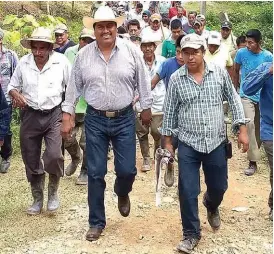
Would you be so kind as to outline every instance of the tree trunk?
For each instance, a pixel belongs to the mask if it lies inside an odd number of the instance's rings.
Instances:
[[[202,14],[206,16],[206,1],[200,1],[200,14]]]
[[[47,13],[49,16],[50,12],[50,1],[47,1]]]

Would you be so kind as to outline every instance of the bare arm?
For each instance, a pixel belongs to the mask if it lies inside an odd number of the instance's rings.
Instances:
[[[236,90],[238,86],[239,88],[240,83],[239,85],[239,75],[240,77],[239,73],[240,69],[240,65],[236,63],[235,62],[233,69],[234,69],[233,82]]]
[[[156,74],[151,81],[151,90],[153,90],[156,86],[157,84],[160,80],[160,78],[158,74]]]

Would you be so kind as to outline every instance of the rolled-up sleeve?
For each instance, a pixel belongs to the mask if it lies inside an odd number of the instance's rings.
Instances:
[[[135,57],[136,61],[136,81],[139,98],[140,105],[143,110],[151,108],[153,100],[151,92],[151,85],[150,76],[148,71],[146,68],[145,63],[141,55],[136,52],[134,52]]]
[[[165,99],[164,104],[164,113],[163,124],[161,130],[161,134],[167,136],[173,136],[171,135],[177,136],[176,131],[178,127],[179,101],[177,88],[176,81],[174,77],[171,77]]]
[[[80,68],[80,55],[77,55],[77,56],[71,70],[70,76],[68,75],[69,76],[68,83],[65,94],[65,100],[62,104],[62,111],[71,114],[73,114],[75,110],[75,105],[76,101],[80,96],[82,93],[83,87],[83,83],[82,74]]]

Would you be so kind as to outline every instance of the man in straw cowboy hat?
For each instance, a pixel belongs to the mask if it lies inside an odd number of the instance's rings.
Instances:
[[[79,177],[77,178],[76,185],[86,185],[88,179],[87,175],[86,154],[86,142],[84,124],[84,119],[86,111],[87,106],[86,102],[81,96],[76,106],[75,113],[75,127],[73,130],[73,135],[69,140],[65,140],[65,148],[71,152],[71,154],[76,154],[80,153],[79,145],[83,152],[83,160]],[[73,64],[77,54],[81,49],[95,40],[94,31],[84,28],[81,32],[79,38],[79,43],[76,45],[67,49],[65,52],[65,56],[67,57],[71,64]],[[65,175],[69,176],[73,175],[77,169],[78,163],[75,164],[73,160],[71,162],[65,170]],[[76,138],[77,133],[79,128],[81,128],[81,135],[80,139],[79,144]]]
[[[59,208],[59,201],[57,193],[60,178],[63,174],[63,158],[61,150],[62,139],[60,133],[62,114],[60,105],[62,101],[62,96],[65,86],[67,85],[71,68],[69,63],[66,57],[53,51],[54,43],[52,39],[50,30],[40,27],[34,30],[30,38],[21,40],[21,43],[24,48],[31,49],[31,53],[22,57],[13,75],[8,88],[9,94],[12,98],[14,106],[21,108],[21,118],[20,139],[21,153],[25,165],[27,178],[30,183],[33,199],[33,204],[27,209],[27,213],[31,215],[36,215],[41,212],[43,205],[43,192],[45,181],[45,171],[49,173],[48,196],[47,211],[54,212]],[[41,149],[43,138],[45,143],[45,150],[41,159]]]
[[[125,217],[130,214],[130,200],[128,195],[132,188],[136,173],[136,166],[135,116],[132,105],[136,89],[138,91],[142,110],[141,115],[142,123],[146,125],[150,124],[152,99],[150,87],[150,79],[143,59],[135,46],[117,37],[117,29],[124,21],[123,17],[115,17],[113,12],[108,6],[102,6],[96,12],[94,18],[84,17],[83,22],[85,27],[94,28],[96,41],[83,48],[78,54],[74,63],[65,101],[62,106],[63,112],[62,136],[66,139],[70,134],[72,125],[70,120],[75,108],[73,103],[82,93],[88,104],[85,124],[87,148],[88,186],[89,220],[90,228],[86,235],[86,240],[93,241],[98,239],[106,225],[104,201],[104,192],[106,185],[104,178],[107,172],[107,159],[109,140],[113,144],[115,171],[117,176],[114,189],[118,197],[118,208],[121,215]]]

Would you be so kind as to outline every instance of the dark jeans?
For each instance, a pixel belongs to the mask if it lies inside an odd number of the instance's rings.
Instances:
[[[227,189],[227,162],[225,154],[225,145],[222,144],[214,150],[208,154],[199,152],[179,140],[178,153],[179,181],[179,195],[181,215],[183,231],[183,235],[187,237],[200,238],[200,222],[198,214],[198,196],[200,193],[200,166],[202,165],[205,177],[205,182],[207,187],[206,196],[206,204],[207,208],[213,211],[222,203],[224,193]]]
[[[268,204],[271,209],[273,209],[273,141],[263,141],[263,143],[264,149],[267,155],[269,163],[270,169],[270,177],[271,191],[269,197]]]
[[[4,138],[4,143],[2,147],[1,148],[0,154],[2,159],[7,160],[12,154],[12,136],[11,127],[10,129],[11,125],[10,123],[8,134],[7,132],[7,134]],[[12,109],[10,112],[12,116]],[[11,104],[10,107],[12,108]]]
[[[104,116],[99,116],[95,111],[88,107],[87,113],[85,119],[86,140],[87,144],[86,147],[88,175],[88,193],[89,215],[89,223],[90,227],[105,228],[106,223],[104,201],[104,192],[106,185],[104,178],[107,172],[107,159],[109,143],[111,140],[114,154],[114,163],[116,174],[116,179],[114,189],[115,193],[119,196],[126,196],[132,190],[132,186],[137,172],[135,165],[136,161],[136,147],[135,124],[135,115],[133,109],[122,116],[114,118],[108,118]]]

